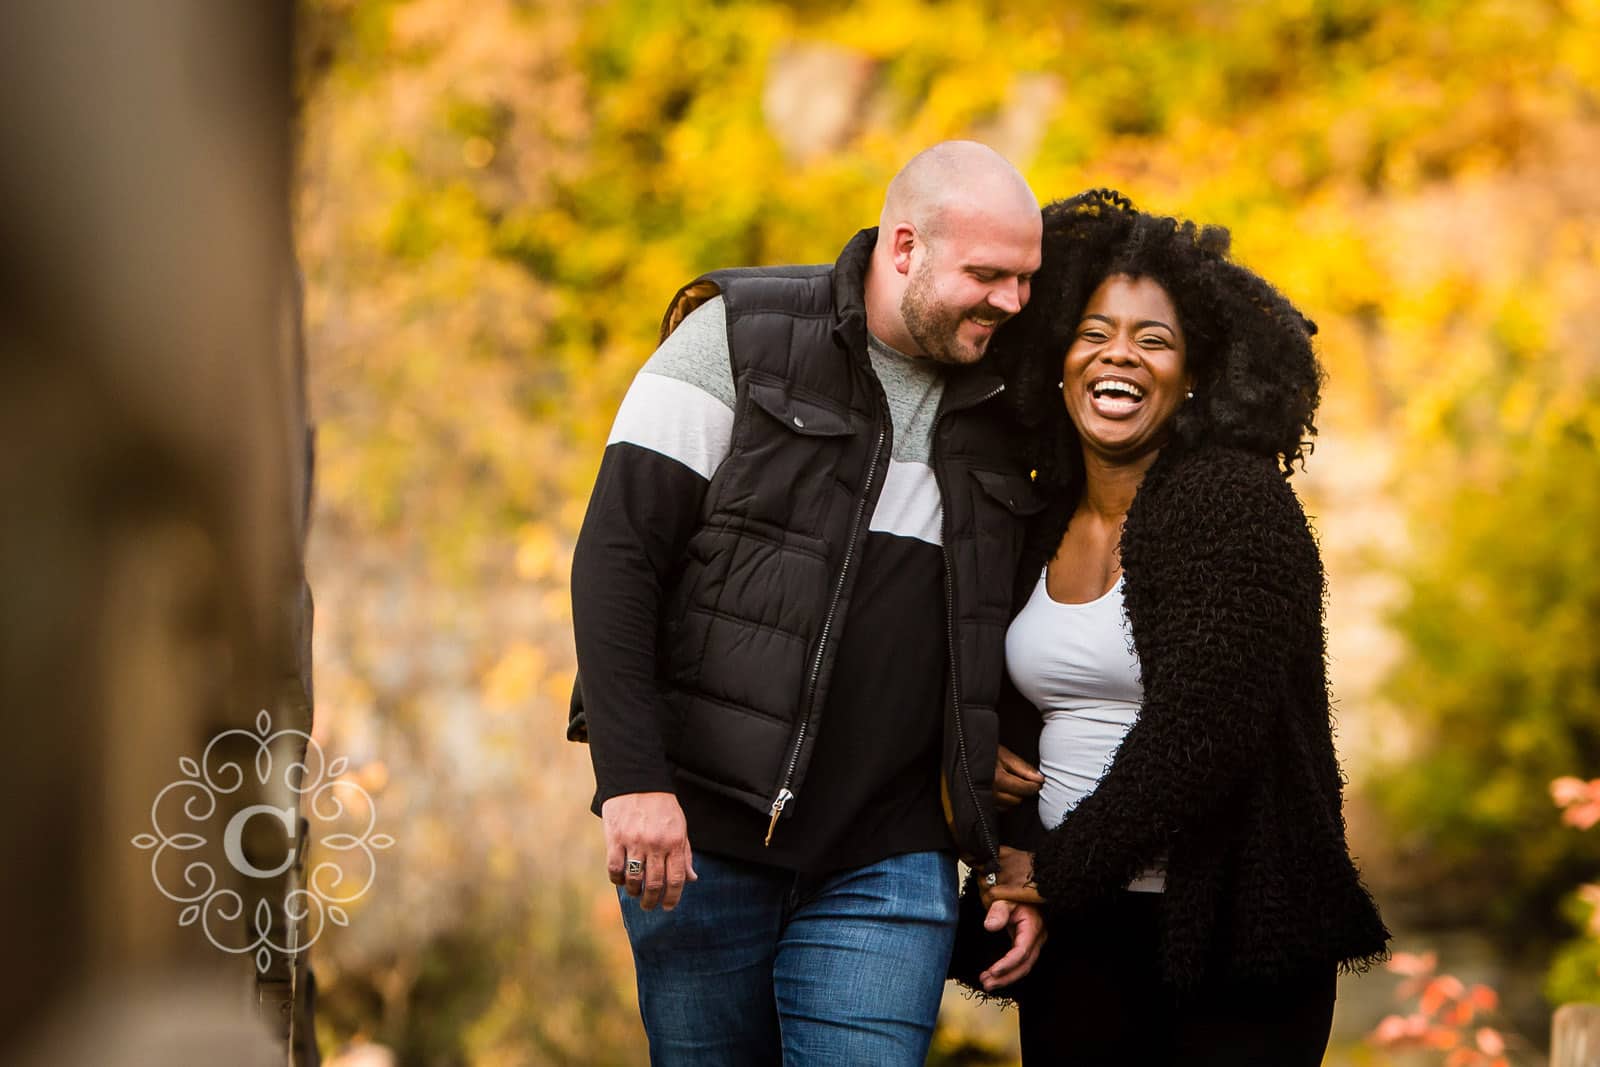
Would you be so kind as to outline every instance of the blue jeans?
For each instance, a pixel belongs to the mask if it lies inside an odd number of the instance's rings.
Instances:
[[[702,853],[693,856],[698,880],[689,884],[674,911],[645,910],[619,889],[623,918],[635,958],[640,1005],[654,1067],[730,1067],[870,1064],[874,1067],[919,1067],[924,1062],[937,1017],[955,931],[958,886],[954,859],[945,852],[924,852],[895,856],[875,864],[815,878]]]

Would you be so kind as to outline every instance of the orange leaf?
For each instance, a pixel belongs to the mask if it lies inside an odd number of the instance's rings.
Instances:
[[[1600,803],[1590,800],[1567,808],[1563,816],[1563,821],[1577,828],[1587,830],[1600,821]]]
[[[1476,1034],[1476,1042],[1479,1049],[1488,1056],[1500,1056],[1505,1050],[1505,1042],[1501,1034],[1493,1028],[1484,1027],[1479,1029]]]
[[[1429,1016],[1435,1015],[1439,1010],[1462,992],[1462,983],[1453,976],[1445,975],[1432,979],[1424,988],[1419,1001],[1419,1010]]]
[[[1496,1010],[1498,1003],[1498,994],[1493,988],[1480,984],[1474,986],[1469,993],[1469,999],[1480,1011],[1489,1012]]]
[[[1552,781],[1549,785],[1549,791],[1553,801],[1559,806],[1565,807],[1584,799],[1588,793],[1588,784],[1583,780],[1573,776],[1563,776]]]
[[[1440,1027],[1431,1027],[1424,1036],[1424,1042],[1427,1047],[1438,1050],[1452,1049],[1461,1044],[1461,1036],[1456,1030]]]
[[[1436,953],[1417,954],[1396,952],[1385,966],[1389,971],[1408,977],[1418,977],[1432,972],[1437,964]]]
[[[1405,1040],[1407,1036],[1407,1020],[1399,1015],[1389,1015],[1379,1022],[1372,1032],[1371,1039],[1379,1044],[1386,1045],[1395,1043]]]

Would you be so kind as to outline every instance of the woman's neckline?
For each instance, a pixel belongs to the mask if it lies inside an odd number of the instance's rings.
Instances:
[[[1044,597],[1050,604],[1065,608],[1077,608],[1092,607],[1106,600],[1122,586],[1125,572],[1119,570],[1116,579],[1110,587],[1099,595],[1088,601],[1074,602],[1066,602],[1055,599],[1050,593],[1048,587],[1048,563],[1041,572],[1040,582],[1043,588]]]

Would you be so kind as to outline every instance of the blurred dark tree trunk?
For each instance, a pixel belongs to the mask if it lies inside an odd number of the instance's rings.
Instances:
[[[251,956],[221,952],[152,883],[151,855],[130,842],[150,827],[152,801],[221,730],[253,728],[259,710],[270,711],[274,730],[311,728],[310,601],[303,569],[311,458],[289,214],[292,2],[18,0],[0,19],[0,473],[0,707],[11,754],[0,769],[7,812],[0,834],[9,965],[0,969],[0,1060],[47,1063],[285,1063],[294,996],[309,985],[286,956],[258,976]],[[245,884],[211,839],[178,864],[201,858],[246,899],[282,897],[293,868],[274,885]],[[267,868],[291,846],[272,819],[252,819],[243,849]],[[247,779],[227,804],[295,804],[281,781]],[[302,1014],[295,1063],[316,1059]],[[273,757],[295,750],[292,736]]]

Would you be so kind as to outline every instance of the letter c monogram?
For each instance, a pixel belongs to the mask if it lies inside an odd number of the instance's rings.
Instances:
[[[277,808],[267,804],[256,804],[242,809],[229,820],[224,833],[224,851],[231,865],[241,873],[254,878],[273,878],[287,871],[294,861],[296,849],[291,848],[283,862],[269,871],[255,867],[245,856],[242,849],[242,835],[244,827],[251,817],[260,814],[274,814],[285,827],[291,842],[296,838],[297,823],[294,807]]]

